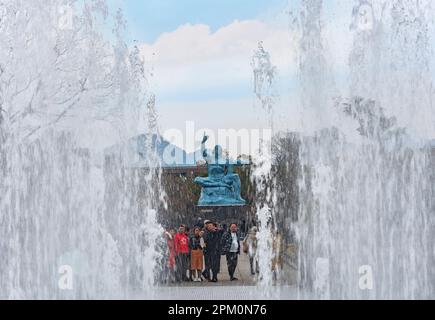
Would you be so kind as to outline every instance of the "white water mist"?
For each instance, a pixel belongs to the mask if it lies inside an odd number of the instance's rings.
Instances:
[[[262,138],[258,149],[253,157],[255,164],[251,176],[252,181],[255,182],[257,198],[255,202],[258,225],[258,231],[257,236],[258,242],[257,255],[260,274],[259,275],[258,284],[266,297],[269,297],[275,290],[270,290],[274,280],[272,269],[272,262],[276,253],[273,249],[273,244],[275,232],[273,201],[274,202],[274,194],[271,171],[272,169],[272,147],[271,149],[272,136]],[[254,74],[254,92],[256,96],[257,107],[259,106],[259,112],[264,114],[267,120],[267,125],[272,131],[273,117],[274,96],[273,87],[276,73],[276,69],[272,64],[269,53],[264,49],[261,42],[258,48],[255,52],[252,63]]]
[[[138,127],[146,127],[149,134],[154,133],[155,125],[149,120],[153,115],[153,98],[146,90],[146,73],[137,48],[131,51],[123,42],[122,36],[125,25],[121,12],[116,13],[113,37],[114,44],[106,40],[108,9],[105,1],[97,0],[86,1],[79,5],[76,1],[37,0],[33,1],[12,1],[0,4],[0,225],[2,257],[0,264],[0,298],[16,299],[124,298],[134,296],[148,296],[153,292],[155,262],[158,258],[154,247],[160,230],[156,221],[156,210],[159,197],[155,195],[153,185],[159,185],[160,170],[155,159],[147,159],[153,165],[146,175],[128,167],[123,150],[109,157],[104,155],[100,142],[112,138],[121,145],[136,132]]]
[[[328,44],[323,33],[326,22],[323,15],[326,2],[319,0],[305,0],[300,3],[299,27],[300,37],[299,41],[301,98],[300,104],[307,130],[301,134],[299,155],[300,169],[298,218],[292,227],[297,239],[300,297],[378,299],[433,298],[435,294],[435,279],[432,268],[435,258],[433,239],[435,223],[433,195],[434,190],[433,175],[434,160],[429,141],[434,138],[435,115],[432,70],[433,8],[430,1],[355,1],[353,12],[349,12],[352,22],[353,45],[348,57],[348,80],[344,86],[338,86],[337,75],[328,63]]]

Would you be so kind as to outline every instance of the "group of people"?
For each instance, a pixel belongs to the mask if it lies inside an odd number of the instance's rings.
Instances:
[[[185,225],[180,225],[177,231],[172,229],[165,232],[165,237],[167,245],[166,257],[167,263],[167,268],[170,282],[174,282],[190,281],[199,282],[207,280],[211,282],[217,282],[220,271],[221,257],[225,256],[226,258],[229,276],[231,281],[235,281],[239,280],[235,276],[239,256],[243,250],[249,257],[252,276],[258,273],[257,250],[257,231],[255,226],[251,229],[244,239],[242,238],[237,224],[233,222],[228,228],[210,220],[199,220],[191,230]]]

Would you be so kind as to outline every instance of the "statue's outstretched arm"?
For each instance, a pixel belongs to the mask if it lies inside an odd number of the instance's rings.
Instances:
[[[209,137],[208,137],[205,132],[204,135],[203,139],[201,143],[201,150],[203,157],[206,162],[208,162],[208,157],[207,150],[205,146],[205,144],[208,140]]]

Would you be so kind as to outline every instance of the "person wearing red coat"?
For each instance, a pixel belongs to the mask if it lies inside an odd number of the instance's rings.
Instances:
[[[179,232],[175,235],[174,240],[175,255],[176,269],[176,281],[189,281],[189,278],[187,277],[189,253],[189,241],[188,237],[185,233],[185,226],[181,225],[179,228]]]

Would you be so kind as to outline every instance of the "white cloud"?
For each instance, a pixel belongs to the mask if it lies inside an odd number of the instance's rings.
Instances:
[[[181,26],[175,31],[163,34],[152,44],[142,44],[141,49],[145,60],[152,63],[156,72],[153,81],[154,89],[163,100],[167,97],[180,97],[180,100],[190,95],[195,99],[194,92],[220,90],[223,98],[235,87],[244,87],[246,90],[240,90],[239,94],[250,94],[249,89],[252,81],[251,58],[260,41],[262,41],[265,48],[270,52],[273,62],[282,72],[286,72],[293,64],[294,57],[289,32],[285,27],[281,28],[256,20],[248,20],[244,21],[236,21],[212,33],[209,26],[201,24],[194,25],[188,24]],[[230,89],[225,91],[224,87]]]
[[[206,25],[184,25],[172,32],[163,34],[152,44],[142,44],[141,49],[146,61],[151,62],[155,70],[151,84],[157,95],[157,107],[160,115],[159,121],[162,131],[175,128],[184,132],[185,121],[194,121],[197,129],[202,132],[199,128],[207,128],[217,132],[218,129],[254,129],[267,127],[268,123],[261,111],[254,108],[253,75],[251,60],[259,42],[263,41],[263,47],[270,53],[273,64],[277,66],[280,78],[284,78],[295,69],[295,53],[290,32],[286,26],[279,26],[255,20],[236,21],[214,32]],[[283,125],[290,125],[289,119],[280,111]],[[280,103],[289,103],[289,99],[281,97]],[[187,148],[181,144],[179,147]]]
[[[183,66],[230,58],[249,59],[252,55],[253,50],[256,48],[259,41],[263,41],[266,49],[275,54],[276,64],[288,64],[289,59],[285,56],[291,56],[289,41],[289,32],[285,28],[279,29],[266,23],[255,20],[236,21],[212,33],[209,26],[201,24],[194,25],[188,24],[181,26],[175,31],[168,33],[163,33],[154,44],[143,44],[142,50],[147,60],[153,59],[157,66],[165,66],[170,67],[179,66]]]

